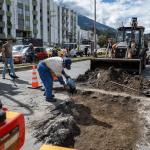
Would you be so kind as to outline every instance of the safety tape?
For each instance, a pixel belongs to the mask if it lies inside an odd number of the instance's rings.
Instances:
[[[33,79],[32,82],[33,83],[38,82],[38,80],[37,79]]]
[[[36,72],[35,68],[34,70],[33,68],[33,72]]]

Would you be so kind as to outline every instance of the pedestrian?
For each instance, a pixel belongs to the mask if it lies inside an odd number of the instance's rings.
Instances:
[[[69,45],[68,48],[69,58],[71,58],[71,49]]]
[[[54,48],[52,50],[52,55],[53,57],[57,57],[58,56],[58,52],[57,45],[54,45]]]
[[[89,47],[85,46],[85,49],[84,49],[86,57],[87,57],[88,48]]]
[[[12,44],[11,46],[12,42],[12,39],[7,39],[7,43],[2,46],[2,61],[4,61],[4,66],[2,76],[3,79],[5,79],[6,69],[8,64],[10,64],[11,70],[14,78],[18,78],[20,77],[16,76],[14,69],[14,62],[12,56]]]
[[[51,102],[56,102],[56,99],[54,99],[52,94],[53,84],[53,77],[57,77],[58,81],[63,85],[66,90],[70,90],[70,87],[66,84],[65,83],[63,79],[62,75],[66,78],[70,77],[65,73],[64,68],[68,69],[69,71],[71,68],[71,59],[67,58],[64,59],[64,60],[60,57],[51,57],[49,58],[48,58],[44,60],[43,60],[38,64],[37,69],[39,73],[39,75],[43,83],[45,88],[45,92],[44,95],[46,95],[46,101]]]
[[[30,55],[31,61],[31,63],[34,59],[34,55],[35,53],[34,48],[32,43],[30,43],[29,46],[28,51]]]
[[[97,57],[97,49],[94,49],[94,57]]]

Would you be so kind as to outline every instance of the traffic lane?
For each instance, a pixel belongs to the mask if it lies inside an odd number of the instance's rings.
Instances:
[[[149,80],[150,80],[150,64],[147,64],[145,69],[143,69],[141,75]]]

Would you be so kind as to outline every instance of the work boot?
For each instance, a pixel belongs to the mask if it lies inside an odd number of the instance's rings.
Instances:
[[[55,97],[54,93],[52,96],[53,97]],[[45,92],[44,95],[45,96],[46,96]]]
[[[19,78],[19,77],[15,75],[14,78]]]
[[[56,99],[52,98],[50,98],[45,100],[48,102],[56,102]]]
[[[3,76],[2,79],[5,79],[5,76]]]

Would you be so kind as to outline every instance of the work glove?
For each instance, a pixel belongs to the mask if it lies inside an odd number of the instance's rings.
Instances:
[[[66,84],[64,85],[64,89],[70,91],[70,87]]]
[[[72,78],[70,76],[65,73],[66,74],[63,74],[65,78]]]

